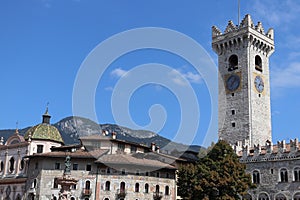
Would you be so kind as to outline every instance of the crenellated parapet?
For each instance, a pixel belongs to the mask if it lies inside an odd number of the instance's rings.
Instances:
[[[233,149],[236,150],[237,155],[240,157],[241,162],[247,163],[250,162],[256,162],[282,160],[289,160],[298,158],[299,160],[300,154],[299,145],[299,141],[296,137],[296,139],[292,140],[290,140],[290,143],[286,143],[286,140],[278,141],[277,144],[273,145],[271,141],[266,141],[265,146],[255,145],[252,147],[250,147],[244,143],[240,142],[233,146]]]
[[[265,34],[264,28],[261,22],[259,22],[255,26],[250,15],[246,15],[239,25],[236,25],[230,20],[223,34],[218,27],[214,26],[212,28],[212,46],[214,51],[219,55],[221,55],[229,50],[233,49],[237,49],[249,47],[255,48],[263,52],[266,56],[270,56],[274,51],[274,31],[271,27]]]

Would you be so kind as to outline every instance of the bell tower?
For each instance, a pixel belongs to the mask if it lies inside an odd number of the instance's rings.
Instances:
[[[232,21],[229,22],[223,34],[216,26],[212,26],[212,47],[218,56],[219,82],[219,94],[224,94],[219,96],[219,116],[225,116],[224,119],[219,118],[218,124],[219,128],[219,138],[226,140],[231,144],[242,141],[250,146],[257,145],[264,145],[267,140],[271,141],[271,118],[270,95],[269,58],[274,51],[274,32],[271,27],[266,33],[261,23],[254,25],[250,15],[246,15],[239,25],[234,25]]]

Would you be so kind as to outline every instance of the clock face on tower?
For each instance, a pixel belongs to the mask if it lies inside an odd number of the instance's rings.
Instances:
[[[254,82],[256,90],[260,93],[263,92],[264,88],[264,84],[263,80],[261,76],[257,75],[255,78]]]
[[[239,88],[240,84],[240,78],[237,74],[233,74],[229,76],[226,81],[226,88],[230,91],[232,92]]]

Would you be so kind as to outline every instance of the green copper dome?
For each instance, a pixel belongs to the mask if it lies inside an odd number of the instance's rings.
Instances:
[[[24,136],[25,140],[28,140],[30,135],[31,140],[32,139],[47,140],[56,141],[54,142],[64,143],[60,133],[57,128],[53,126],[50,124],[50,120],[51,116],[48,113],[48,108],[47,108],[45,113],[43,116],[43,118],[42,123],[30,128],[25,134]]]
[[[28,140],[29,136],[30,134],[32,139],[49,140],[57,142],[64,143],[60,133],[57,128],[49,124],[43,123],[41,124],[39,124],[29,129],[24,136],[25,140]]]

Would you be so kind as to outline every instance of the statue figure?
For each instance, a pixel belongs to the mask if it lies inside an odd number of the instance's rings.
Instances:
[[[71,160],[70,162],[71,159],[69,155],[68,155],[65,160],[65,167],[64,174],[70,174],[71,168]]]

